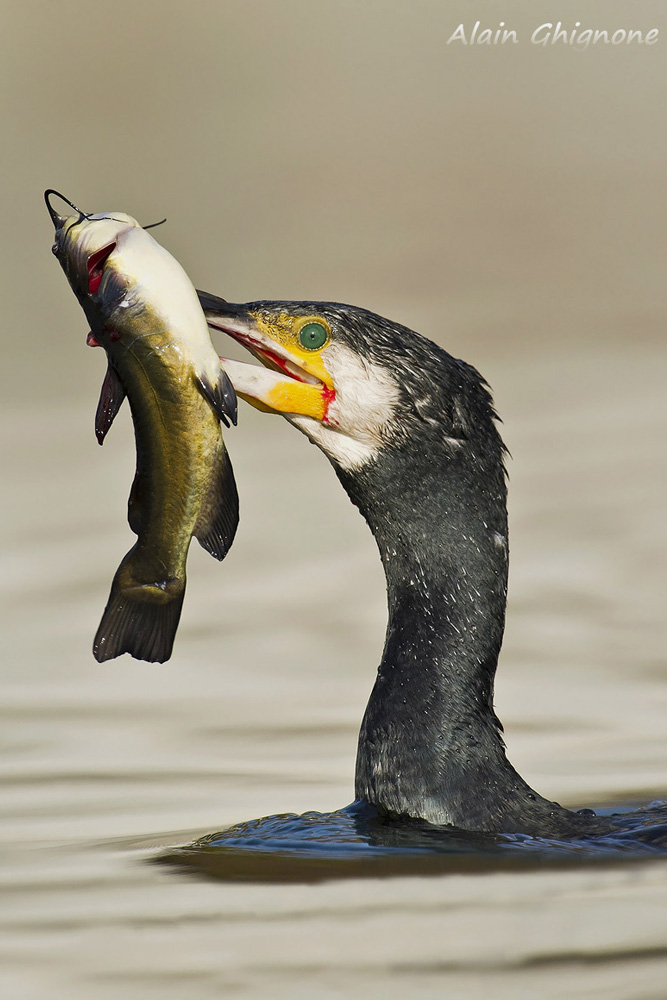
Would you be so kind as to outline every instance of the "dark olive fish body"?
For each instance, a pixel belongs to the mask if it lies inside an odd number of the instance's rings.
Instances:
[[[215,558],[223,559],[233,538],[238,518],[238,503],[232,470],[220,433],[219,418],[201,392],[191,363],[183,362],[169,340],[154,334],[125,343],[123,337],[108,347],[110,370],[106,382],[116,379],[129,401],[135,431],[137,470],[128,504],[128,521],[138,540],[120,564],[113,583],[109,604],[95,640],[94,650],[98,659],[106,659],[122,651],[111,641],[120,633],[128,634],[126,616],[139,614],[145,637],[140,650],[143,659],[166,659],[171,650],[164,647],[165,637],[175,635],[185,590],[187,554],[193,534]],[[98,337],[101,346],[107,338],[103,332]],[[105,430],[98,422],[98,432]]]
[[[231,545],[238,521],[238,498],[231,465],[221,435],[220,420],[236,419],[235,396],[211,343],[204,316],[194,290],[181,266],[131,217],[118,213],[54,219],[57,240],[54,249],[92,327],[87,343],[105,348],[109,363],[96,415],[96,434],[101,444],[125,396],[129,401],[135,430],[137,470],[128,505],[128,520],[138,539],[118,568],[93,647],[96,658],[103,661],[127,652],[138,658],[162,662],[170,656],[182,606],[186,580],[186,558],[193,535],[215,558],[222,559]]]

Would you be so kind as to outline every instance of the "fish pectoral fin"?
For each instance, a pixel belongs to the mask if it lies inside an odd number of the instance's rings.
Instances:
[[[220,367],[216,383],[211,382],[206,376],[195,372],[195,380],[204,398],[209,402],[218,418],[228,427],[230,421],[235,426],[237,422],[237,400],[235,391],[231,382],[224,369]]]
[[[215,468],[210,478],[208,496],[193,533],[203,548],[220,561],[224,558],[232,544],[239,521],[239,509],[238,494],[232,467],[229,457],[221,439],[220,449]]]
[[[95,417],[95,431],[98,442],[102,446],[106,435],[121,406],[126,394],[121,382],[111,365],[108,365],[102,386]]]

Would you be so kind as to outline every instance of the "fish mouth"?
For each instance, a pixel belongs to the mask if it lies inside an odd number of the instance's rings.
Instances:
[[[281,413],[287,416],[308,416],[327,423],[329,407],[335,398],[335,390],[329,374],[320,362],[322,377],[307,369],[285,346],[263,332],[252,313],[241,307],[230,305],[217,298],[200,292],[199,296],[209,327],[213,330],[224,333],[242,345],[261,363],[262,367],[221,357],[221,362],[231,381],[237,394],[261,410]],[[210,303],[215,299],[215,307]]]
[[[115,249],[117,245],[116,241],[112,241],[95,252],[90,255],[87,262],[88,276],[88,288],[89,294],[94,295],[99,289],[102,279],[104,266],[108,258]]]

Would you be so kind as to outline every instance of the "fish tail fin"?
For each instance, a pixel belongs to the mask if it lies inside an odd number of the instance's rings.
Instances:
[[[181,614],[185,589],[185,579],[168,581],[162,586],[147,584],[124,585],[118,580],[122,565],[114,579],[108,601],[93,643],[93,653],[98,662],[103,662],[127,652],[137,659],[155,662],[165,662],[171,655],[175,636]]]
[[[230,459],[221,441],[221,450],[210,483],[208,503],[202,513],[194,531],[195,536],[204,549],[219,560],[223,559],[231,546],[237,529],[239,518],[239,505],[238,494]]]

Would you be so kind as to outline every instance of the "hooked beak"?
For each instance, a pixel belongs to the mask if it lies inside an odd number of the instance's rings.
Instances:
[[[57,191],[53,189],[47,189],[44,193],[44,197],[47,208],[55,228],[56,232],[61,229],[67,217],[60,216],[53,207],[50,202],[50,196],[56,196],[65,202],[78,213],[82,216],[85,215],[75,206],[67,198]]]
[[[263,368],[225,358],[221,360],[237,394],[258,409],[268,412],[311,417],[326,423],[328,407],[336,395],[332,380],[321,362],[306,366],[282,344],[267,335],[260,327],[255,316],[245,306],[231,303],[211,294],[197,291],[209,328],[225,333],[248,349],[262,364]]]

